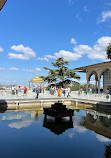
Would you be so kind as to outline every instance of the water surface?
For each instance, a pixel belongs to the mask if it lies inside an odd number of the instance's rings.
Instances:
[[[72,122],[68,117],[64,119],[60,122],[55,122],[54,118],[48,117],[46,121],[44,118],[43,111],[33,110],[21,112],[10,112],[8,111],[4,113],[0,113],[0,158],[46,158],[44,157],[53,158],[61,157],[68,158],[102,158],[110,152],[111,152],[111,117],[111,113],[100,111],[102,112],[91,110],[75,110]],[[110,150],[106,150],[109,148]],[[108,158],[110,156],[106,156]]]

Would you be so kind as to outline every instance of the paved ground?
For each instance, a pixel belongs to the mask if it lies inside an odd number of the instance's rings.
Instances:
[[[68,98],[72,98],[75,99],[73,98],[81,99],[90,100],[101,101],[106,102],[110,102],[111,98],[111,97],[109,94],[108,96],[105,94],[87,94],[87,95],[83,93],[84,94],[79,95],[78,92],[72,91],[69,97]],[[0,100],[15,99],[13,100],[18,99],[35,99],[36,95],[36,93],[28,93],[27,95],[23,95],[23,92],[22,94],[14,95],[13,95],[9,93],[8,94],[6,93],[2,93],[0,96]],[[39,98],[41,99],[45,98],[43,99],[49,98],[49,99],[53,98],[51,99],[57,98],[67,98],[67,97],[67,95],[64,96],[63,93],[61,97],[58,97],[57,94],[57,93],[54,95],[50,95],[49,91],[45,91],[45,93],[41,93],[39,94]]]

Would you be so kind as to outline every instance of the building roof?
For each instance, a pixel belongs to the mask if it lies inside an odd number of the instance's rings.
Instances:
[[[99,67],[104,66],[108,65],[106,66],[111,65],[111,61],[107,61],[109,62],[104,62],[96,64],[86,66],[77,68],[74,69],[77,70],[81,70],[78,72],[86,72],[87,69]]]
[[[2,9],[7,0],[0,0],[0,11]]]
[[[30,80],[30,82],[39,82],[43,83],[45,81],[37,76],[36,77]]]

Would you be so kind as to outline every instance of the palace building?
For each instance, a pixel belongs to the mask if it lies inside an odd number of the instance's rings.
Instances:
[[[90,81],[91,76],[94,75],[95,77],[96,88],[98,93],[100,93],[101,77],[103,81],[102,80],[103,84],[102,82],[103,86],[103,92],[106,92],[107,89],[109,89],[111,95],[111,61],[108,62],[105,62],[92,65],[81,67],[74,69],[77,70],[79,72],[87,73],[86,74],[87,85],[87,89],[88,89]]]
[[[2,9],[7,0],[0,0],[0,11]]]

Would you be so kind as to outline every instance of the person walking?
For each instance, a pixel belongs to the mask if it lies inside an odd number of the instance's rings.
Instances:
[[[65,98],[66,91],[66,88],[63,88],[63,93]]]

